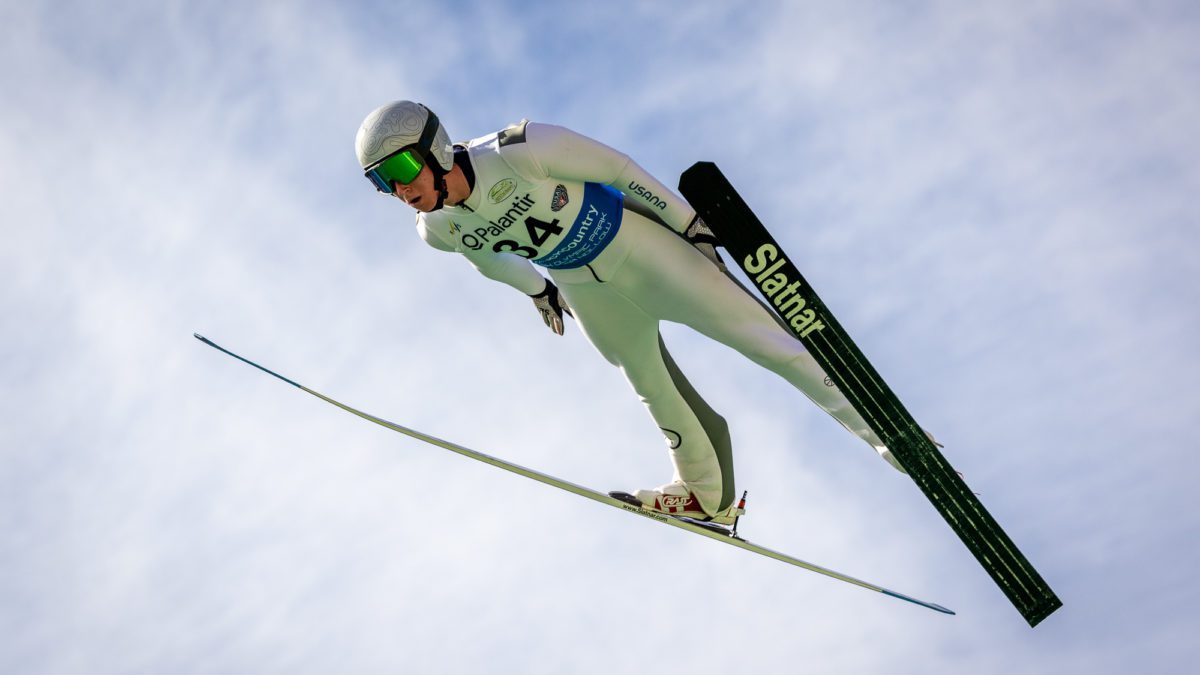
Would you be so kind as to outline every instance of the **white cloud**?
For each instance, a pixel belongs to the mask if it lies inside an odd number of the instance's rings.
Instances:
[[[0,180],[3,185],[0,308],[8,319],[0,382],[0,669],[39,672],[609,671],[669,663],[693,672],[790,670],[1029,672],[1175,670],[1196,627],[1189,421],[1196,417],[1195,292],[1196,87],[1192,13],[1111,5],[930,5],[904,11],[879,3],[738,8],[701,5],[522,9],[477,5],[268,6],[223,12],[181,3],[158,8],[6,7],[3,22]],[[1031,633],[920,495],[777,378],[678,327],[664,329],[674,357],[731,424],[751,508],[744,532],[763,543],[961,611],[952,619],[646,523],[374,428],[204,347],[188,336],[196,330],[303,383],[389,419],[600,489],[635,488],[662,480],[666,457],[633,393],[573,330],[555,340],[522,298],[475,275],[464,262],[424,247],[411,231],[411,214],[373,195],[355,171],[349,141],[363,113],[397,96],[426,100],[461,139],[526,116],[574,126],[628,152],[667,180],[697,159],[717,159],[877,365],[1068,604]]]

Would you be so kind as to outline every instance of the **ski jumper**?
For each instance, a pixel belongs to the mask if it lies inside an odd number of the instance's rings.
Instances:
[[[463,254],[479,272],[531,296],[541,293],[547,283],[531,263],[545,267],[571,308],[582,333],[609,362],[620,368],[665,436],[677,480],[684,481],[709,514],[728,507],[734,496],[733,467],[728,429],[724,420],[703,401],[672,361],[659,334],[660,320],[685,324],[783,377],[846,427],[890,460],[890,453],[802,345],[762,305],[681,236],[696,215],[694,209],[624,154],[560,126],[524,122],[457,147],[456,158],[473,189],[465,202],[416,216],[419,235],[433,247]]]

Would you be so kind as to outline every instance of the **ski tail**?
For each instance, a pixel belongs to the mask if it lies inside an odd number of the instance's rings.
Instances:
[[[699,213],[772,310],[805,346],[889,449],[911,477],[1029,624],[1033,627],[1063,603],[961,479],[852,340],[793,263],[718,168],[711,162],[698,162],[682,174],[679,191]],[[789,300],[790,309],[785,317],[771,301],[772,290],[798,281],[800,301]]]

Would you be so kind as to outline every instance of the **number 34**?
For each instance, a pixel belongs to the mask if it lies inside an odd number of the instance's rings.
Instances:
[[[534,246],[541,246],[553,235],[557,235],[563,233],[563,227],[558,225],[559,220],[555,219],[548,223],[533,217],[526,217],[525,224],[528,232]],[[493,250],[498,253],[511,252],[526,258],[533,258],[538,255],[538,251],[532,247],[524,246],[514,240],[501,240],[494,243]]]

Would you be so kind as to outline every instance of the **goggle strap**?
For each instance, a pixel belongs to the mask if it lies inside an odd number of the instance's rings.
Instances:
[[[427,163],[432,164],[431,169],[436,171],[441,170],[440,164],[436,161],[428,162],[428,159],[433,157],[432,145],[440,124],[438,117],[431,110],[422,104],[421,105],[427,111],[427,119],[421,135],[416,145],[420,152],[426,156]]]

